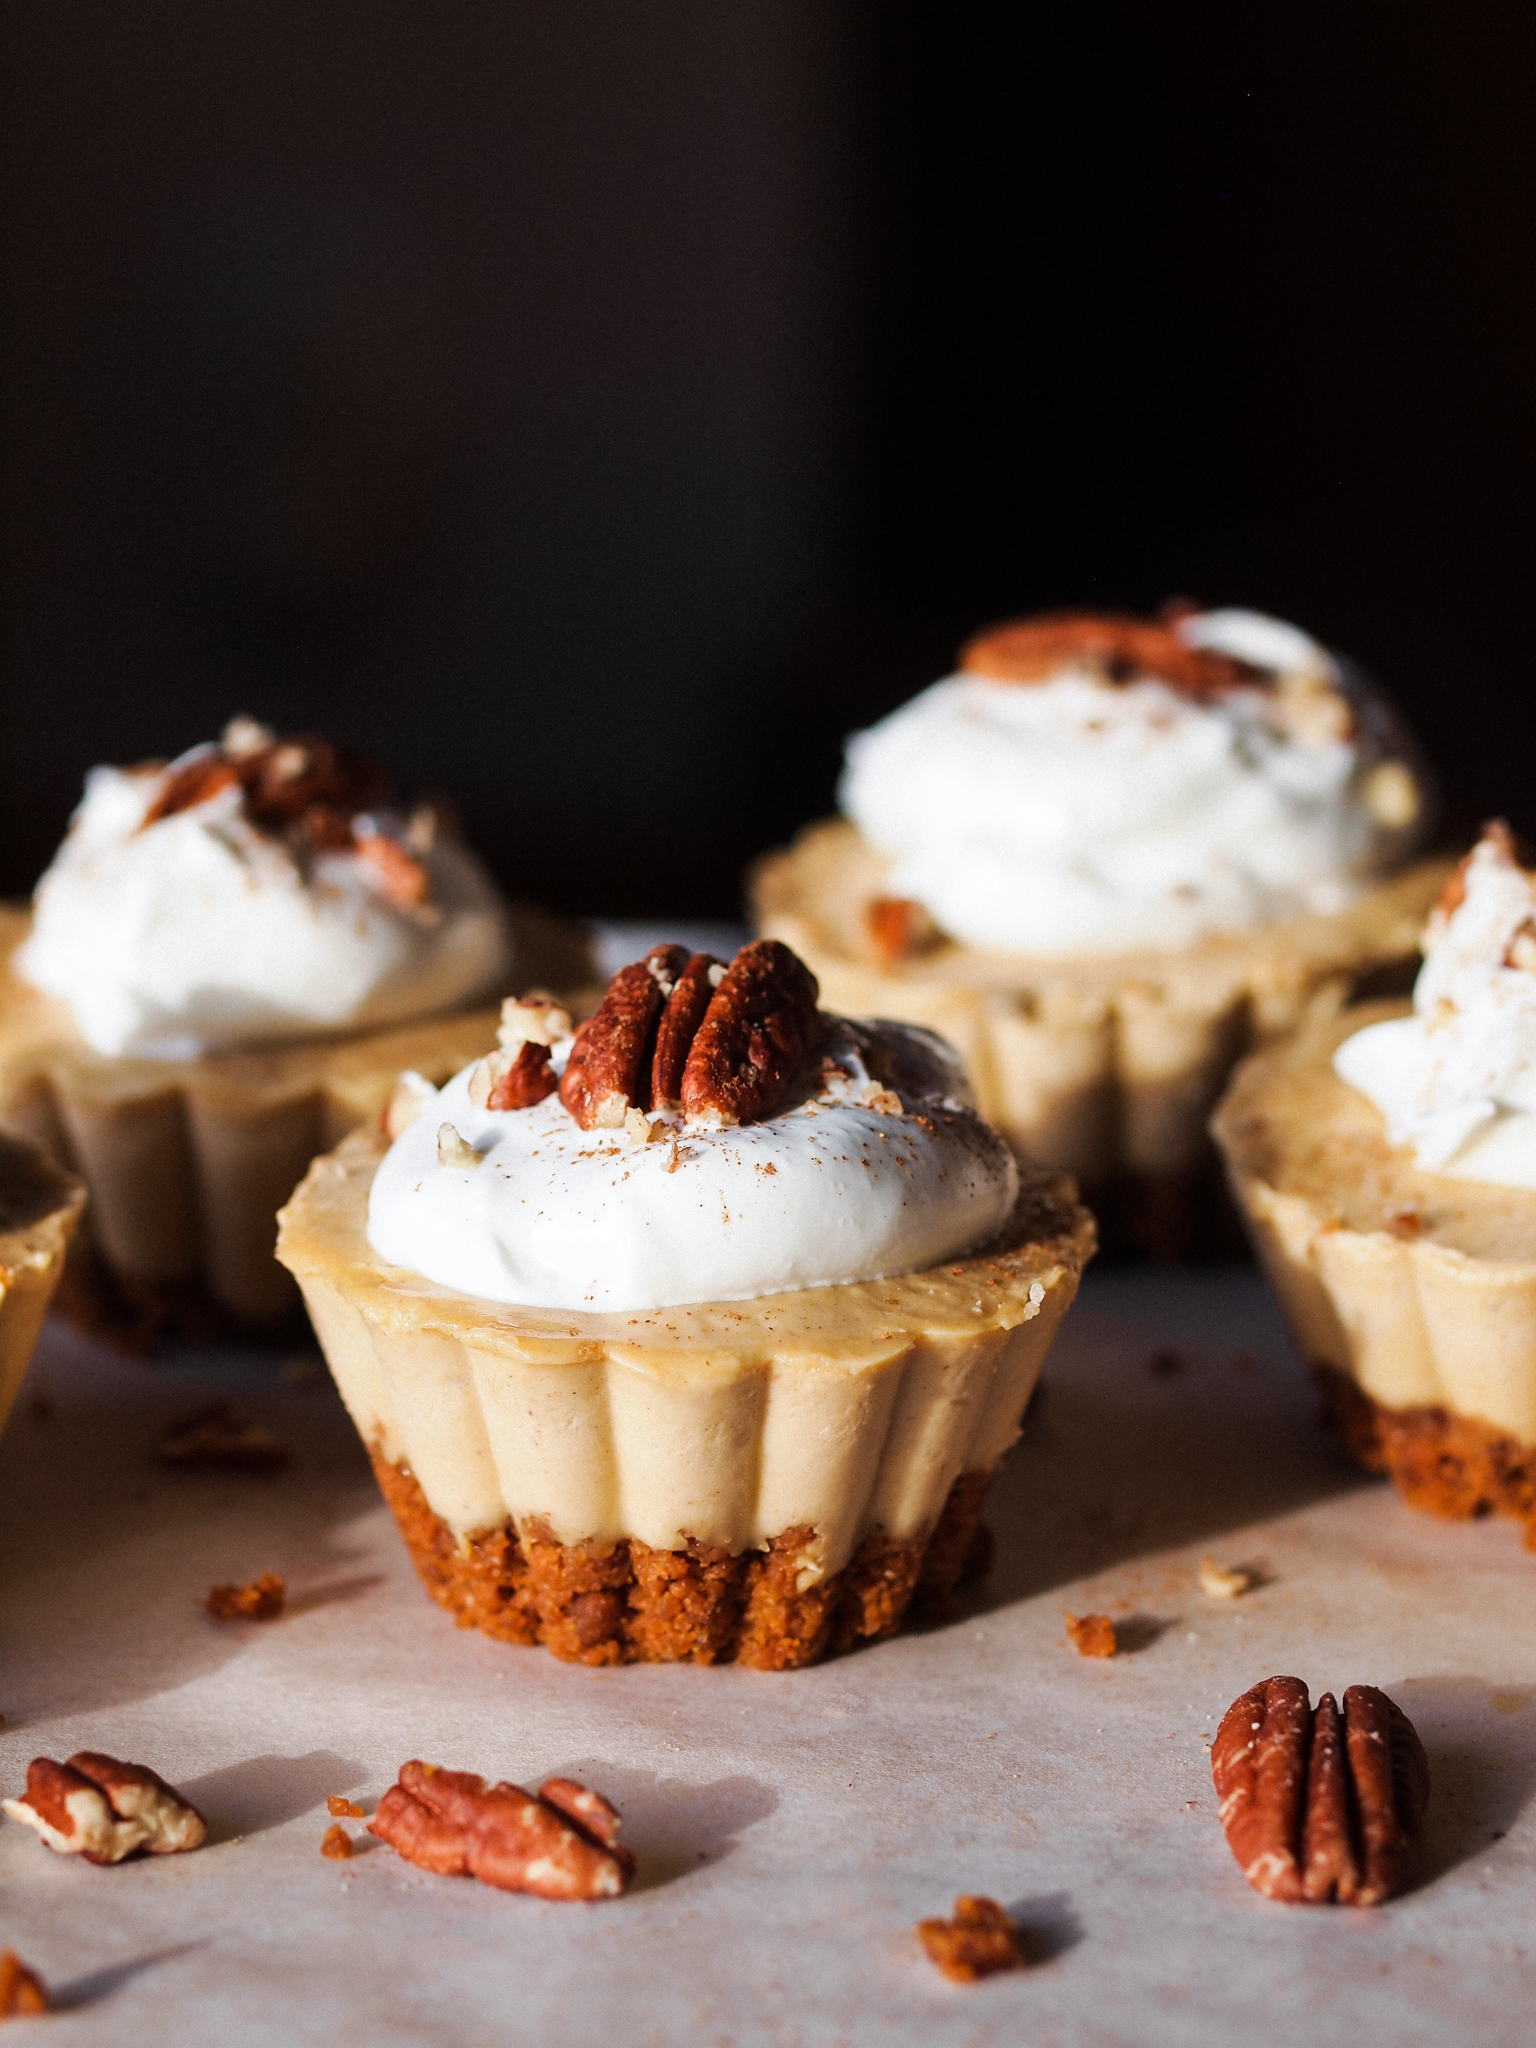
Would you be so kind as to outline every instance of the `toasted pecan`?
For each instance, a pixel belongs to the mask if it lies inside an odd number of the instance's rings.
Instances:
[[[1251,1688],[1227,1709],[1212,1749],[1212,1769],[1229,1846],[1251,1885],[1277,1901],[1376,1905],[1403,1887],[1420,1836],[1429,1795],[1429,1765],[1412,1723],[1378,1688],[1355,1685],[1345,1690],[1342,1713],[1330,1693],[1322,1695],[1314,1712],[1309,1706],[1307,1688],[1298,1678],[1277,1675]]]
[[[536,1797],[509,1783],[489,1784],[476,1774],[446,1770],[415,1760],[401,1766],[397,1784],[386,1792],[368,1829],[408,1860],[442,1875],[471,1876],[503,1890],[530,1892],[555,1901],[616,1896],[626,1888],[635,1869],[632,1853],[618,1842],[619,1815],[607,1800],[570,1779],[550,1779]]]
[[[964,672],[1000,682],[1041,682],[1071,662],[1094,668],[1112,682],[1128,682],[1142,677],[1155,678],[1197,699],[1218,697],[1243,683],[1253,683],[1262,673],[1224,654],[1188,645],[1170,623],[1143,619],[1128,614],[1063,611],[1006,622],[972,637],[961,650],[960,667]]]
[[[620,1129],[629,1108],[650,1108],[650,1075],[658,1022],[664,1006],[689,959],[687,948],[674,944],[655,948],[645,959],[626,967],[614,976],[597,1011],[579,1026],[559,1089],[563,1105],[582,1129]]]
[[[997,1901],[981,1895],[962,1895],[955,1900],[953,1919],[931,1918],[918,1923],[916,1932],[928,1956],[944,1975],[957,1982],[969,1982],[997,1972],[1022,1966],[1024,1958],[1017,1928]]]
[[[760,939],[739,950],[713,995],[687,1057],[680,1093],[684,1114],[693,1120],[731,1125],[769,1117],[783,1101],[817,1032],[818,981],[796,954],[778,940]]]
[[[81,1751],[64,1762],[38,1757],[29,1764],[25,1791],[19,1798],[3,1802],[5,1813],[34,1829],[51,1849],[100,1865],[114,1864],[139,1853],[164,1854],[196,1849],[206,1840],[206,1822],[194,1806],[153,1770],[100,1753]]]
[[[676,1109],[680,1105],[683,1076],[689,1052],[716,990],[726,971],[724,964],[703,952],[694,954],[678,976],[659,1019],[651,1075],[651,1105]]]

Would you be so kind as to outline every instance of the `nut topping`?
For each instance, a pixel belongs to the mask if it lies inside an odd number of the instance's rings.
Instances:
[[[164,1854],[196,1849],[206,1840],[206,1823],[199,1812],[153,1770],[94,1752],[78,1752],[63,1763],[37,1757],[29,1764],[25,1794],[2,1803],[8,1816],[34,1828],[51,1849],[63,1854],[79,1854],[94,1865],[114,1864],[139,1853]]]
[[[1099,670],[1109,681],[1123,683],[1142,677],[1154,678],[1187,695],[1208,700],[1260,679],[1261,673],[1225,654],[1189,646],[1171,625],[1122,614],[1060,612],[1005,623],[973,637],[961,650],[960,667],[964,672],[1001,682],[1027,683],[1043,681],[1068,664]]]
[[[437,1141],[437,1158],[440,1165],[451,1168],[464,1169],[478,1168],[483,1162],[483,1154],[462,1137],[453,1124],[446,1121],[439,1126]]]
[[[215,1619],[268,1621],[280,1617],[286,1601],[286,1581],[281,1574],[266,1573],[243,1585],[229,1584],[216,1585],[209,1590],[205,1605]]]
[[[559,1078],[554,1072],[548,1046],[528,1041],[513,1051],[503,1047],[483,1058],[472,1072],[468,1089],[471,1103],[478,1108],[500,1111],[522,1110],[534,1106],[558,1090]]]
[[[1429,1765],[1413,1725],[1385,1693],[1371,1686],[1352,1685],[1345,1691],[1342,1714],[1331,1694],[1322,1695],[1314,1712],[1305,1684],[1294,1677],[1276,1676],[1253,1687],[1227,1710],[1212,1748],[1212,1770],[1228,1844],[1253,1888],[1276,1900],[1376,1905],[1402,1888],[1422,1830],[1429,1794]]]
[[[818,983],[799,957],[779,941],[764,938],[740,949],[711,999],[686,1060],[681,1087],[682,1106],[689,1120],[719,1125],[740,1124],[769,1116],[781,1105],[817,1032]]]
[[[411,1760],[401,1767],[398,1783],[386,1792],[368,1829],[408,1860],[439,1874],[474,1877],[500,1889],[533,1893],[551,1900],[594,1899],[622,1894],[634,1873],[634,1855],[617,1841],[621,1817],[607,1800],[570,1779],[547,1780],[536,1797],[506,1782],[489,1785],[479,1776]]]
[[[655,949],[645,960],[631,964],[614,976],[598,1010],[579,1027],[560,1085],[561,1100],[576,1123],[584,1130],[622,1128],[629,1108],[650,1109],[650,1079],[657,1025],[664,1006],[690,957],[680,944]]]
[[[679,974],[659,1020],[651,1077],[652,1106],[676,1110],[681,1104],[683,1075],[689,1053],[714,994],[728,969],[706,952],[694,954]]]
[[[398,1076],[391,1091],[380,1112],[380,1125],[383,1136],[392,1143],[411,1124],[438,1092],[434,1085],[415,1070],[404,1070]]]
[[[1093,1658],[1108,1658],[1117,1655],[1118,1643],[1113,1621],[1103,1614],[1090,1614],[1080,1617],[1067,1610],[1064,1616],[1068,1638],[1081,1656]]]
[[[941,936],[938,927],[923,905],[913,899],[883,896],[874,898],[865,906],[864,921],[869,946],[877,961],[884,965],[893,965],[935,947]]]

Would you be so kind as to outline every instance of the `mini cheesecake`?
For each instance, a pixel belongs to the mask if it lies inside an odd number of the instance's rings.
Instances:
[[[870,1061],[891,1054],[875,1086],[813,1001],[730,1008],[757,965],[788,953],[761,941],[727,967],[666,948],[624,974],[566,1054],[562,1082],[512,1096],[528,1042],[517,1037],[420,1110],[390,1156],[388,1200],[369,1202],[389,1150],[385,1134],[362,1128],[314,1165],[282,1215],[278,1255],[297,1278],[324,1349],[427,1590],[463,1625],[584,1663],[734,1661],[780,1670],[897,1630],[914,1599],[945,1596],[979,1555],[978,1512],[1094,1246],[1094,1224],[1064,1177],[1014,1162],[951,1090],[963,1085],[951,1061],[918,1034],[855,1034]],[[700,1273],[737,1259],[745,1298],[585,1308],[486,1298],[384,1257],[369,1240],[418,1199],[423,1247],[435,1173],[474,1234],[495,1202],[507,1202],[507,1292],[536,1254],[601,1286],[602,1234],[574,1249],[584,1209],[558,1174],[587,1189],[601,1173],[616,1253],[654,1228],[695,1249]],[[980,1243],[916,1270],[766,1291],[752,1278],[778,1257],[771,1231],[798,1217],[790,1154],[798,1149],[808,1187],[825,1165],[831,1217],[910,1176],[914,1202],[954,1197],[968,1138],[1008,1192]],[[541,1204],[565,1202],[571,1230],[516,1225],[518,1189],[538,1163]],[[740,1172],[741,1208],[717,1226],[719,1161]],[[676,1100],[661,1085],[670,1060],[667,1018],[684,1015],[693,1051],[672,1061]],[[823,1230],[799,1225],[804,1257],[837,1260]],[[927,1181],[913,1161],[945,1144]],[[645,1011],[647,973],[663,990]],[[690,1173],[701,1199],[690,1227]],[[485,1253],[485,1286],[502,1271]]]
[[[1464,1517],[1492,1511],[1515,1517],[1536,1548],[1536,1190],[1424,1170],[1408,1146],[1392,1144],[1380,1109],[1334,1072],[1334,1053],[1345,1040],[1375,1024],[1412,1015],[1407,1003],[1362,1005],[1314,1021],[1291,1042],[1265,1051],[1240,1066],[1211,1126],[1242,1213],[1298,1344],[1317,1372],[1350,1450],[1368,1469],[1388,1472],[1411,1505],[1438,1515]]]
[[[0,1430],[14,1403],[60,1274],[84,1201],[84,1191],[75,1179],[59,1171],[38,1148],[11,1133],[0,1132]]]

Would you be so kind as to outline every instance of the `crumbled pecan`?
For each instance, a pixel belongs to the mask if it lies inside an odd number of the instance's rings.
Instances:
[[[705,1014],[726,972],[725,965],[702,951],[692,956],[677,977],[658,1022],[651,1076],[651,1103],[658,1108],[680,1108],[683,1075],[689,1053]]]
[[[352,818],[385,799],[388,779],[377,764],[313,734],[278,740],[252,720],[232,720],[219,747],[198,754],[169,776],[144,820],[145,827],[202,803],[226,787],[242,787],[244,813],[258,829],[279,837],[299,828],[313,848],[349,848],[353,845]]]
[[[1254,1686],[1227,1709],[1212,1748],[1212,1770],[1228,1844],[1251,1885],[1274,1900],[1376,1905],[1402,1887],[1420,1837],[1430,1789],[1428,1762],[1413,1725],[1386,1694],[1371,1686],[1351,1686],[1345,1691],[1342,1715],[1330,1693],[1312,1711],[1303,1681],[1278,1675]]]
[[[369,867],[374,884],[382,895],[397,908],[408,911],[421,907],[430,893],[430,877],[426,868],[397,840],[385,833],[376,831],[356,834],[354,844],[357,855]]]
[[[967,673],[1002,682],[1041,682],[1070,663],[1095,669],[1112,682],[1130,682],[1142,677],[1154,678],[1189,696],[1205,699],[1218,697],[1238,686],[1258,680],[1260,673],[1224,653],[1189,646],[1172,625],[1121,614],[1060,612],[1005,623],[974,636],[961,651],[960,668]]]
[[[440,1166],[457,1169],[476,1169],[482,1164],[484,1155],[474,1146],[466,1141],[451,1122],[444,1121],[439,1127],[437,1137],[437,1158]]]
[[[1080,1617],[1066,1610],[1065,1621],[1068,1638],[1081,1656],[1096,1658],[1111,1658],[1117,1653],[1118,1645],[1114,1625],[1110,1618],[1101,1614],[1090,1614]]]
[[[183,1417],[169,1425],[157,1441],[155,1455],[160,1463],[180,1469],[214,1469],[258,1471],[279,1469],[289,1463],[290,1449],[265,1425],[240,1417],[228,1402],[219,1402]]]
[[[405,1070],[400,1073],[380,1111],[379,1124],[382,1135],[391,1142],[411,1125],[438,1093],[434,1085],[415,1070]]]
[[[79,1854],[94,1865],[114,1864],[139,1853],[164,1854],[196,1849],[206,1840],[206,1823],[198,1811],[153,1770],[94,1752],[78,1752],[63,1763],[37,1757],[29,1764],[25,1794],[2,1803],[7,1815],[35,1829],[47,1845],[60,1853]]]
[[[222,1584],[213,1586],[207,1595],[206,1606],[209,1613],[219,1620],[249,1620],[266,1621],[280,1617],[286,1601],[286,1582],[283,1575],[267,1573],[244,1585]]]
[[[1240,1567],[1222,1567],[1212,1555],[1204,1555],[1199,1561],[1197,1579],[1201,1591],[1214,1598],[1236,1599],[1251,1589],[1253,1581],[1252,1573]]]
[[[621,1129],[629,1108],[651,1108],[650,1079],[657,1027],[665,1004],[690,957],[680,944],[654,948],[646,959],[626,967],[613,977],[597,1011],[579,1026],[559,1089],[563,1104],[579,1126],[586,1129]]]
[[[626,1889],[634,1870],[634,1856],[618,1842],[619,1815],[609,1802],[571,1779],[547,1780],[536,1797],[509,1783],[488,1784],[479,1776],[412,1761],[401,1766],[398,1783],[386,1792],[368,1829],[412,1862],[443,1875],[469,1875],[504,1890],[530,1892],[549,1899],[568,1900],[615,1896]]]
[[[216,753],[195,757],[170,776],[144,817],[143,826],[148,827],[167,817],[204,803],[225,789],[239,786],[242,778],[236,767]]]
[[[881,964],[893,965],[932,949],[941,936],[937,926],[923,905],[913,899],[881,896],[871,899],[864,911],[865,933],[872,953]]]
[[[553,1069],[548,1046],[530,1041],[521,1044],[515,1052],[501,1047],[478,1062],[471,1075],[468,1092],[473,1106],[494,1111],[511,1111],[531,1108],[558,1090],[559,1080]]]
[[[325,1832],[320,1847],[321,1856],[328,1859],[341,1860],[350,1858],[354,1852],[353,1839],[339,1823],[333,1823]]]
[[[0,1952],[0,2021],[44,2014],[50,2010],[49,1996],[41,1978],[25,1964],[14,1950],[8,1948]]]
[[[509,997],[503,1000],[497,1034],[499,1047],[514,1052],[527,1043],[548,1048],[572,1033],[572,1020],[568,1008],[543,991],[530,991],[521,997]]]
[[[818,1030],[816,979],[796,954],[779,941],[761,938],[738,951],[712,997],[688,1054],[680,1090],[684,1114],[691,1120],[730,1126],[770,1116],[783,1101]]]
[[[334,1818],[363,1818],[364,1809],[341,1795],[330,1795],[327,1800],[327,1813]]]
[[[1022,1966],[1024,1959],[1017,1929],[997,1901],[983,1896],[963,1895],[956,1898],[953,1919],[931,1918],[919,1922],[915,1930],[927,1954],[944,1975],[955,1981],[969,1982],[997,1972]]]

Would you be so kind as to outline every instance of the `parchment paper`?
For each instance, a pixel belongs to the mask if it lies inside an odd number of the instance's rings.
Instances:
[[[93,1747],[153,1764],[210,1815],[214,1847],[104,1871],[53,1855],[18,1825],[0,1825],[0,1935],[42,1972],[66,2010],[18,2027],[17,2041],[144,2043],[758,2044],[971,2044],[1530,2043],[1535,2035],[1536,1563],[1510,1524],[1442,1525],[1415,1516],[1349,1465],[1315,1421],[1315,1400],[1256,1275],[1196,1276],[1093,1274],[1048,1366],[1045,1392],[992,1500],[998,1568],[948,1625],[793,1675],[646,1667],[596,1674],[457,1631],[418,1589],[340,1406],[314,1360],[198,1353],[146,1368],[50,1327],[0,1453],[0,1784],[19,1790],[29,1757]],[[1419,1725],[1435,1770],[1431,1836],[1418,1889],[1378,1912],[1276,1907],[1247,1889],[1216,1824],[1207,1742],[1236,1692],[1278,1670],[1336,1690],[1357,1679],[1384,1685]],[[415,1871],[379,1844],[347,1864],[319,1857],[328,1793],[370,1804],[411,1755],[533,1784],[554,1771],[578,1775],[618,1800],[642,1867],[635,1891],[611,1905],[558,1907]],[[1029,1930],[1034,1966],[969,1988],[947,1985],[920,1954],[910,1928],[964,1889],[995,1894]],[[293,1465],[276,1476],[174,1474],[155,1467],[149,1449],[164,1422],[226,1393],[293,1445]],[[280,1623],[219,1625],[200,1610],[208,1584],[276,1569],[295,1595]],[[1110,1663],[1081,1660],[1063,1642],[1065,1606],[1114,1614],[1132,1647]],[[1204,1551],[1260,1569],[1266,1583],[1233,1605],[1202,1596],[1193,1569]]]

